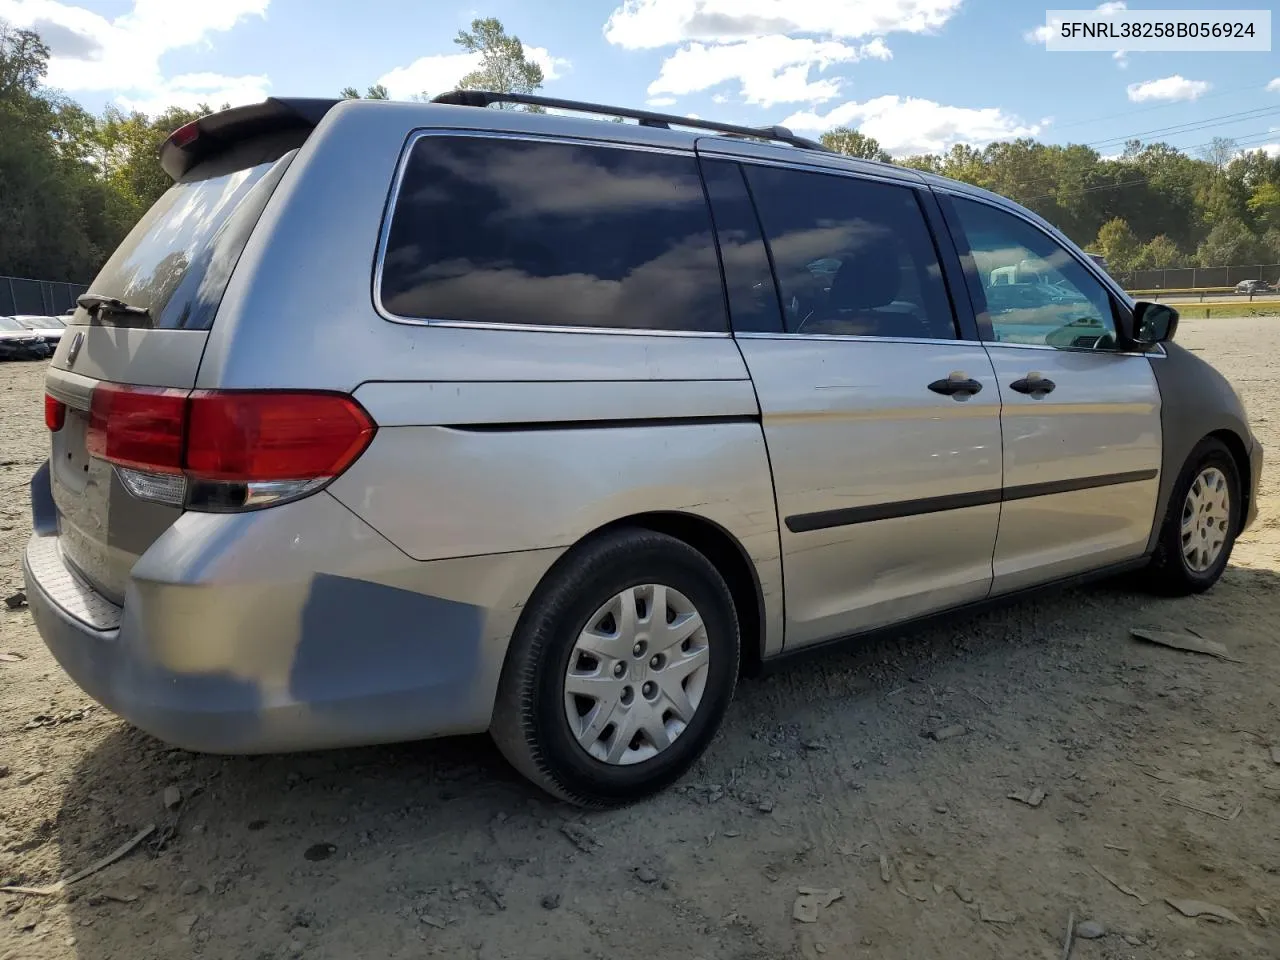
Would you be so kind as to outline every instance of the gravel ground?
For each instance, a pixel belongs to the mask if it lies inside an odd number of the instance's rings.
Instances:
[[[1270,750],[1280,742],[1280,662],[1274,632],[1280,608],[1280,474],[1267,470],[1258,524],[1242,539],[1224,581],[1208,595],[1167,602],[1108,585],[1045,596],[981,616],[807,661],[742,685],[721,737],[689,777],[666,795],[625,810],[586,815],[551,802],[514,776],[484,737],[294,756],[218,758],[172,750],[112,717],[74,687],[44,650],[26,610],[0,611],[1,652],[0,695],[0,883],[44,884],[93,863],[151,823],[158,831],[122,860],[54,896],[0,895],[0,958],[122,960],[194,956],[240,958],[655,958],[1061,958],[1069,916],[1079,929],[1072,958],[1259,958],[1280,955],[1280,768]],[[41,406],[42,363],[0,365],[0,593],[21,587],[20,550],[30,532],[26,482],[46,452]],[[1179,340],[1217,364],[1241,389],[1269,454],[1280,452],[1280,325],[1273,319],[1185,322]],[[1229,646],[1234,663],[1137,643],[1127,633],[1138,626],[1194,629]],[[1165,899],[1207,901],[1231,912],[1227,922],[1181,916]],[[792,918],[799,888],[839,891],[838,899],[818,895],[814,923]],[[942,724],[964,731],[939,741],[921,735]],[[162,800],[172,785],[184,798],[174,812]]]

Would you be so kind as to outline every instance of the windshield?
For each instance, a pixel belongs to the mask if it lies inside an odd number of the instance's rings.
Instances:
[[[112,255],[88,290],[94,295],[117,298],[135,307],[145,308],[150,316],[139,317],[100,311],[94,320],[105,325],[138,324],[163,328],[208,329],[231,274],[249,235],[294,151],[279,159],[175,183],[148,211]]]
[[[0,317],[0,330],[12,332],[16,331],[20,332],[26,330],[16,319],[9,317]]]
[[[18,316],[13,318],[21,327],[29,330],[44,329],[49,329],[58,325],[51,318],[40,316]]]

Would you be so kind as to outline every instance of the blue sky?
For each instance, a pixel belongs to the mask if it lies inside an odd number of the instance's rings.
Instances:
[[[484,6],[436,0],[0,0],[0,18],[42,30],[54,52],[48,81],[96,111],[110,104],[153,112],[170,103],[249,102],[270,95],[327,96],[349,85],[387,84],[394,96],[447,90],[470,67],[451,40],[475,16],[497,16],[545,66],[547,94],[665,110],[746,124],[785,123],[812,135],[838,123],[858,127],[900,155],[1027,135],[1051,142],[1089,142],[1105,155],[1120,152],[1122,137],[1180,126],[1188,129],[1152,136],[1196,153],[1213,136],[1235,137],[1242,146],[1280,152],[1280,62],[1274,53],[1049,53],[1033,33],[1046,17],[1040,4],[994,0],[484,0]],[[1160,0],[1130,9],[1202,9],[1227,5]]]

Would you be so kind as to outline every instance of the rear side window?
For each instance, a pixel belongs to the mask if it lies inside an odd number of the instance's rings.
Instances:
[[[266,157],[261,145],[248,144],[196,168],[166,191],[136,225],[106,263],[88,289],[94,294],[118,298],[133,306],[146,308],[150,317],[138,318],[126,314],[100,313],[94,323],[205,330],[211,326],[231,274],[269,198],[296,150],[283,154],[267,145]]]
[[[431,135],[420,137],[411,149],[390,224],[379,287],[382,306],[394,315],[418,319],[723,333],[727,323],[709,213],[694,157],[622,148],[511,139]]]
[[[744,166],[773,260],[787,331],[794,333],[897,338],[954,339],[957,335],[953,313],[932,239],[914,189],[876,181],[772,167]]]

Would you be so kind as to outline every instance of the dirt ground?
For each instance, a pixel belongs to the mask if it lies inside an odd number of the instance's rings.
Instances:
[[[1223,583],[1202,597],[1167,602],[1111,584],[1047,596],[966,620],[793,665],[768,679],[744,681],[717,743],[676,790],[627,810],[585,815],[550,801],[512,774],[485,737],[295,756],[220,758],[175,751],[119,721],[83,695],[48,656],[25,609],[0,614],[0,662],[0,884],[45,884],[91,864],[152,823],[158,830],[122,860],[54,896],[0,895],[0,958],[383,958],[767,958],[1061,958],[1069,916],[1084,925],[1070,955],[1078,960],[1280,957],[1280,768],[1270,750],[1280,743],[1280,469],[1266,470],[1259,523],[1241,540]],[[0,365],[0,595],[21,587],[19,555],[30,529],[26,481],[45,456],[40,363]],[[1241,389],[1273,464],[1280,451],[1280,321],[1259,319],[1186,322],[1179,340],[1217,364]],[[1139,643],[1127,636],[1133,626],[1192,629],[1228,645],[1234,663]],[[839,889],[810,924],[792,919],[798,888]],[[1207,901],[1229,910],[1235,921],[1182,917],[1165,899]],[[965,732],[936,741],[921,734],[943,724]],[[1035,788],[1045,793],[1036,807],[1007,796]],[[162,800],[171,785],[184,797],[175,813]]]

